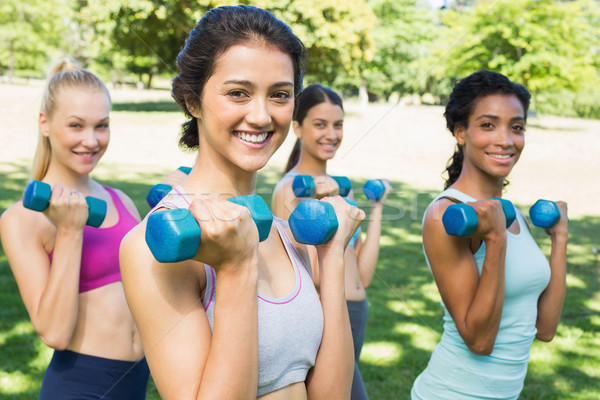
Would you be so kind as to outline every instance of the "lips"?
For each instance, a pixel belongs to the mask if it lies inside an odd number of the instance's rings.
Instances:
[[[98,152],[97,151],[91,152],[83,152],[73,151],[74,154],[84,157],[91,157],[95,156]]]
[[[488,154],[490,157],[503,160],[508,159],[513,157],[513,154],[498,154],[488,153]]]
[[[328,151],[334,151],[337,149],[338,145],[339,142],[335,142],[325,143],[318,142],[319,146]]]
[[[252,132],[238,131],[234,131],[233,134],[240,139],[245,142],[256,144],[261,144],[265,142],[268,138],[272,132]]]

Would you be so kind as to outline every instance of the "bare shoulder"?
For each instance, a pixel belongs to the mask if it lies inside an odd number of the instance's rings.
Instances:
[[[20,200],[4,211],[0,217],[0,234],[4,241],[8,235],[18,238],[27,238],[30,242],[32,237],[40,237],[43,232],[48,229],[53,229],[53,225],[45,215],[39,212],[30,210],[24,207]]]
[[[190,260],[176,263],[159,263],[153,256],[145,241],[146,219],[127,233],[121,242],[120,257],[121,270],[125,289],[136,290],[145,287],[153,292],[158,288],[167,297],[180,295],[183,299],[184,292],[197,298],[206,282],[204,264]]]

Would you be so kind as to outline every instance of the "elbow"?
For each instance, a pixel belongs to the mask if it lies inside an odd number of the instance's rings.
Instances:
[[[71,336],[65,333],[61,333],[57,332],[56,333],[46,332],[36,329],[36,332],[42,341],[45,345],[56,350],[62,351],[67,349],[69,344],[71,340]]]
[[[45,345],[49,347],[59,351],[63,351],[67,349],[68,347],[69,342],[68,340],[64,340],[60,338],[53,338],[46,336],[40,336],[41,339]]]
[[[469,343],[465,342],[469,350],[473,353],[477,355],[487,356],[491,355],[494,349],[495,338],[492,340],[475,340]]]
[[[548,342],[552,341],[554,337],[556,332],[554,331],[549,331],[547,332],[538,332],[536,335],[536,339],[537,339],[544,342]]]
[[[477,355],[486,356],[490,356],[493,351],[493,344],[492,346],[484,345],[467,345],[467,346],[471,352]]]

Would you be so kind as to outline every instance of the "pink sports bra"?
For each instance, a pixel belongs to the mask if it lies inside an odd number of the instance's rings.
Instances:
[[[116,208],[118,213],[119,219],[115,225],[104,228],[96,228],[88,226],[84,226],[80,272],[79,293],[86,292],[121,280],[120,266],[119,261],[119,250],[120,244],[123,238],[138,222],[135,217],[131,215],[115,191],[108,187],[104,186],[105,190],[109,193]],[[49,259],[52,260],[52,252]]]

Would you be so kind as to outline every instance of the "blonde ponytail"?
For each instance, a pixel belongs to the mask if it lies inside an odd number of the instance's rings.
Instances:
[[[82,87],[104,92],[110,103],[110,96],[108,90],[103,82],[94,74],[87,70],[80,67],[76,60],[69,57],[65,57],[54,66],[50,71],[47,78],[47,83],[42,98],[40,111],[45,113],[47,119],[51,118],[56,108],[57,98],[61,88],[66,87]],[[32,171],[31,175],[32,179],[41,180],[45,176],[49,166],[51,155],[51,148],[49,138],[43,135],[39,132],[37,146],[33,161]]]

